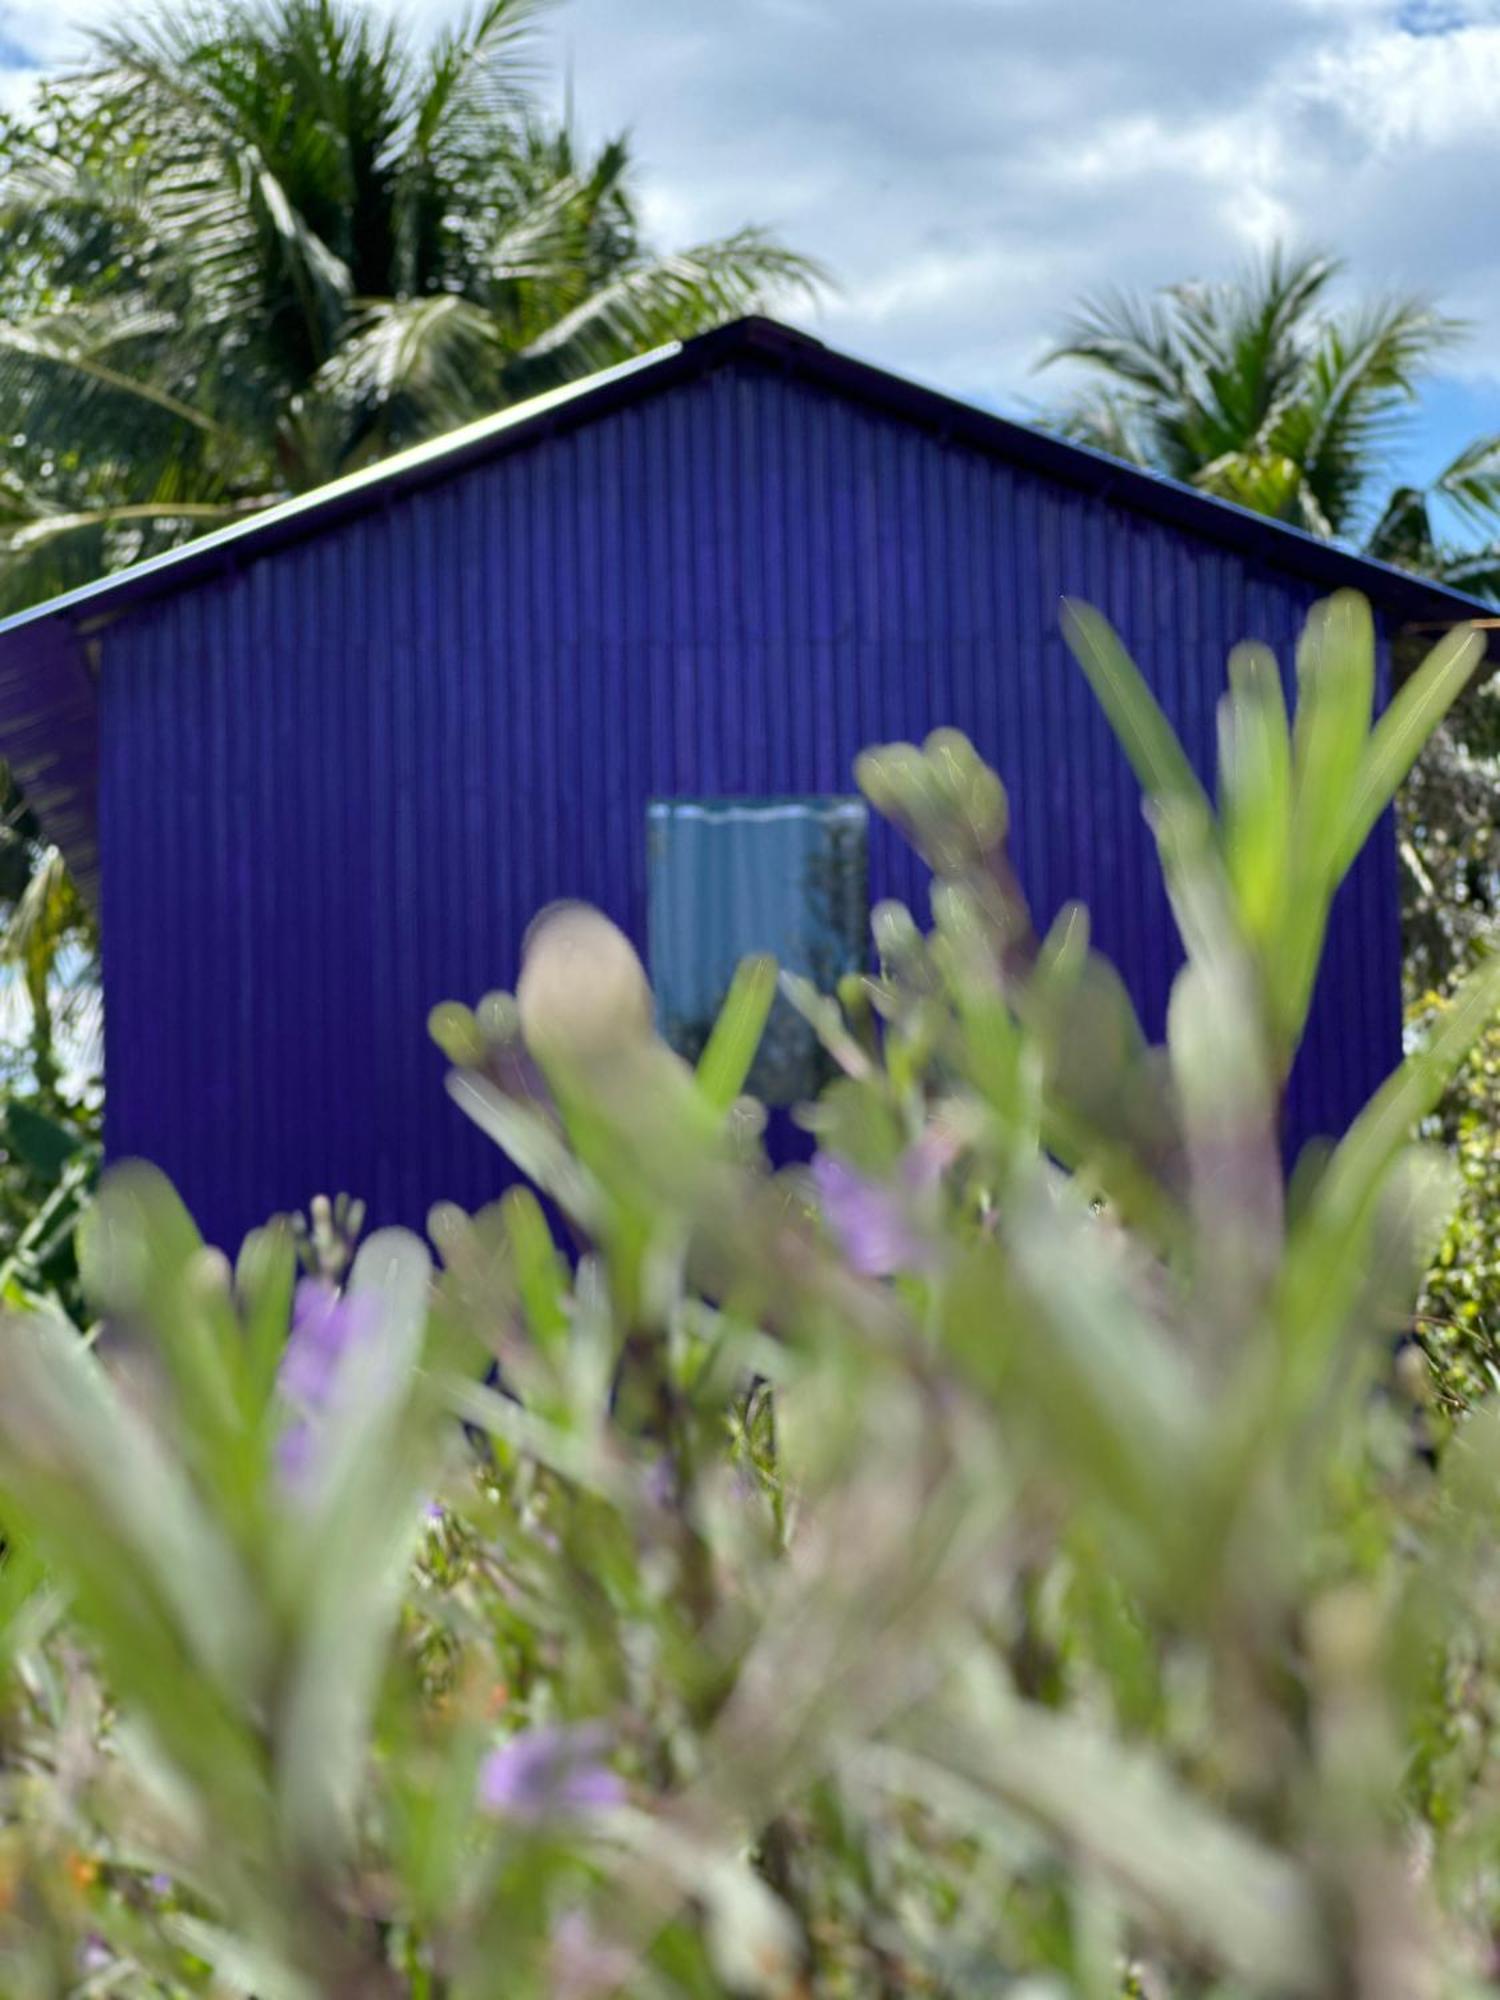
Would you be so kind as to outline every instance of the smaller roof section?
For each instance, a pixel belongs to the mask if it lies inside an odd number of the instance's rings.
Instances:
[[[96,689],[88,636],[137,603],[177,591],[230,566],[312,536],[403,491],[452,477],[455,472],[741,360],[752,359],[893,416],[927,433],[1029,468],[1330,589],[1357,587],[1398,621],[1436,628],[1490,618],[1492,609],[1475,598],[1378,562],[1099,452],[961,401],[853,358],[771,319],[750,317],[564,386],[0,622],[0,746],[48,833],[61,846],[85,895],[95,901],[98,858]]]

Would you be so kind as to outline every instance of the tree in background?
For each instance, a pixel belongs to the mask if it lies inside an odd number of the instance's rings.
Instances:
[[[0,413],[12,445],[4,478],[0,597],[21,602],[333,477],[549,387],[815,284],[817,271],[761,227],[669,253],[643,231],[625,138],[591,149],[538,96],[534,0],[489,0],[425,44],[355,0],[221,0],[161,10],[139,25],[96,32],[84,66],[0,134]]]
[[[1463,336],[1464,326],[1417,297],[1393,296],[1334,309],[1327,296],[1342,267],[1328,256],[1276,254],[1228,282],[1176,285],[1143,300],[1117,293],[1083,305],[1045,361],[1080,363],[1098,378],[1057,420],[1069,436],[1325,538],[1346,541],[1374,559],[1401,564],[1471,590],[1500,588],[1500,437],[1483,437],[1464,449],[1426,488],[1390,484],[1390,461],[1428,374]]]
[[[817,284],[816,269],[758,226],[682,250],[663,251],[642,228],[627,140],[589,147],[539,97],[534,0],[489,0],[425,43],[357,0],[209,0],[95,34],[81,68],[0,128],[0,540],[0,610],[13,610],[553,386]],[[34,1002],[31,1035],[40,1081],[51,1087],[55,968],[90,929],[56,853],[17,808],[0,832],[0,961]]]
[[[1093,379],[1055,421],[1067,435],[1328,539],[1493,600],[1500,600],[1500,435],[1476,439],[1423,488],[1392,481],[1392,459],[1427,378],[1463,335],[1464,327],[1419,297],[1393,296],[1337,307],[1329,296],[1342,267],[1328,256],[1275,254],[1235,279],[1173,286],[1144,299],[1118,294],[1083,304],[1046,360],[1080,365]],[[1500,776],[1500,707],[1493,677],[1470,689],[1418,765],[1399,805],[1408,1002],[1425,1020],[1441,1013],[1454,979],[1493,934],[1500,909],[1500,844],[1493,829]],[[1462,1398],[1500,1379],[1500,1040],[1499,1028],[1483,1039],[1439,1112],[1438,1127],[1461,1161],[1466,1197],[1422,1300],[1424,1335],[1447,1387]]]

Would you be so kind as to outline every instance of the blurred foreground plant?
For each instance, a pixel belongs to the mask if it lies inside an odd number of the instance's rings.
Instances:
[[[415,1237],[382,1231],[341,1271],[349,1215],[314,1217],[300,1282],[289,1233],[252,1236],[232,1273],[148,1169],[107,1181],[87,1236],[86,1277],[106,1331],[92,1350],[57,1313],[12,1321],[0,1353],[1,1626],[7,1661],[0,1923],[5,1992],[491,1995],[903,1994],[1458,1995],[1490,1989],[1500,1930],[1491,1630],[1500,1593],[1500,1417],[1481,1411],[1430,1462],[1415,1450],[1393,1346],[1452,1193],[1444,1162],[1408,1139],[1500,997],[1498,970],[1484,968],[1342,1140],[1282,1178],[1278,1114],[1337,884],[1473,660],[1473,641],[1447,642],[1372,728],[1373,641],[1364,605],[1340,597],[1312,616],[1291,720],[1269,654],[1234,656],[1214,806],[1103,621],[1074,609],[1070,637],[1141,773],[1185,947],[1163,1048],[1151,1048],[1077,909],[1036,937],[1006,858],[1007,803],[996,778],[954,734],[870,752],[859,780],[933,865],[933,932],[890,904],[875,912],[878,972],[826,997],[789,982],[839,1073],[807,1116],[819,1148],[811,1169],[771,1174],[742,1088],[777,986],[772,965],[747,961],[695,1070],[657,1039],[647,978],[623,936],[586,908],[551,911],[530,938],[517,994],[436,1013],[455,1097],[541,1189],[572,1241],[564,1257],[537,1195],[519,1186],[479,1217],[435,1211],[436,1276]]]

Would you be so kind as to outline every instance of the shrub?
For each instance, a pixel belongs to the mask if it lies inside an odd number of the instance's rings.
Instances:
[[[1425,1032],[1463,975],[1491,946],[1500,899],[1494,796],[1500,767],[1500,686],[1493,677],[1469,687],[1400,795],[1400,839],[1409,1013],[1415,1033]],[[1434,1115],[1431,1131],[1454,1151],[1462,1178],[1462,1196],[1424,1287],[1418,1323],[1443,1402],[1458,1409],[1493,1387],[1500,1364],[1500,1155],[1495,1136],[1500,1109],[1500,1024],[1491,1024],[1458,1072]]]
[[[4,1991],[314,1995],[1090,1994],[1456,1996],[1484,1986],[1500,1926],[1490,1749],[1500,1416],[1479,1411],[1431,1465],[1415,1450],[1391,1349],[1452,1192],[1441,1157],[1408,1144],[1500,992],[1483,970],[1338,1145],[1283,1184],[1276,1119],[1334,888],[1471,659],[1448,643],[1371,731],[1372,635],[1361,603],[1338,598],[1311,620],[1290,724],[1274,662],[1250,649],[1232,662],[1216,812],[1107,626],[1075,610],[1071,639],[1143,776],[1186,949],[1163,1048],[1151,1048],[1077,909],[1036,938],[1005,858],[1006,798],[961,737],[871,751],[859,780],[934,867],[933,930],[888,905],[874,919],[880,970],[831,998],[793,989],[838,1073],[812,1109],[812,1168],[771,1175],[741,1093],[777,984],[764,961],[745,965],[695,1069],[654,1036],[646,978],[625,940],[592,911],[556,911],[533,935],[517,994],[438,1012],[454,1095],[543,1192],[572,1241],[564,1257],[536,1194],[517,1186],[487,1213],[429,1218],[440,1271],[415,1236],[382,1230],[342,1269],[340,1218],[316,1217],[303,1279],[286,1231],[253,1235],[231,1272],[149,1169],[110,1176],[87,1228],[84,1280],[107,1331],[91,1349],[54,1309],[11,1323],[0,1357],[0,1496],[9,1539],[0,1615],[7,1665],[0,1925]]]
[[[1445,1406],[1457,1412],[1500,1385],[1500,1020],[1492,1020],[1479,1036],[1429,1121],[1428,1135],[1443,1142],[1456,1162],[1460,1179],[1458,1201],[1424,1284],[1418,1306],[1417,1331],[1432,1366],[1437,1392]],[[1428,994],[1412,1011],[1417,1033],[1427,1033],[1452,1003],[1446,995]]]

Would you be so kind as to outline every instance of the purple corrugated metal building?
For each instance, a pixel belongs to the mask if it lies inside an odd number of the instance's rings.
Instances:
[[[892,377],[764,320],[749,320],[542,399],[27,614],[0,629],[0,747],[101,912],[110,1150],[151,1156],[172,1174],[210,1232],[224,1237],[323,1188],[362,1192],[377,1217],[419,1221],[434,1198],[477,1204],[500,1183],[498,1162],[447,1101],[423,1023],[432,1003],[512,983],[523,928],[539,905],[566,895],[594,900],[643,940],[648,897],[647,802],[838,795],[861,745],[956,723],[1000,769],[1013,793],[1017,862],[1041,918],[1077,894],[1155,1028],[1176,954],[1134,782],[1058,634],[1059,598],[1085,597],[1115,621],[1201,765],[1208,764],[1227,648],[1250,635],[1289,655],[1308,604],[1347,583],[1370,596],[1386,645],[1408,624],[1464,621],[1483,607],[1229,506]],[[1393,1063],[1400,1038],[1395,854],[1389,836],[1376,841],[1343,894],[1296,1095],[1302,1128],[1336,1128]],[[870,890],[925,905],[919,871],[892,837],[871,831]]]

